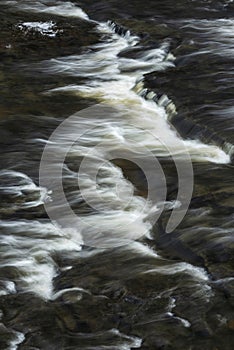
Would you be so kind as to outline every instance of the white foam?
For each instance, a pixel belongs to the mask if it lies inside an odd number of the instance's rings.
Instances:
[[[182,263],[177,263],[168,265],[160,266],[154,268],[146,271],[144,273],[148,274],[149,273],[156,273],[166,275],[173,275],[179,273],[187,273],[193,277],[195,279],[199,281],[208,281],[209,279],[207,272],[203,268],[197,267],[185,262],[180,262]]]
[[[17,331],[13,331],[15,338],[15,339],[11,341],[8,349],[6,350],[16,350],[18,349],[18,345],[20,345],[25,339],[25,335],[22,333]]]
[[[78,232],[62,230],[51,223],[35,221],[26,221],[0,221],[0,227],[2,232],[0,239],[2,246],[0,267],[14,267],[18,269],[19,273],[19,278],[15,281],[18,288],[29,292],[33,292],[45,299],[50,299],[53,295],[53,279],[57,274],[56,264],[51,257],[51,253],[58,251],[79,252],[81,249],[81,238]],[[11,231],[11,235],[7,234]]]
[[[183,318],[176,316],[172,311],[176,306],[176,299],[174,297],[170,297],[169,302],[167,315],[173,317],[173,318],[178,320],[182,323],[185,328],[187,328],[191,327],[191,323],[187,320]]]
[[[100,345],[99,344],[98,349],[103,350],[130,350],[133,348],[140,348],[142,344],[142,340],[138,337],[133,336],[129,336],[118,331],[120,330],[116,329],[112,328],[114,329],[109,330],[104,333],[101,333],[102,337],[105,333],[108,338],[111,337],[109,336],[116,338],[116,343],[117,341],[118,345],[108,344],[104,345]],[[81,349],[90,350],[94,350],[98,347],[88,346]],[[98,336],[98,334],[94,334],[90,336]]]
[[[7,179],[11,180],[9,185],[0,186],[0,192],[8,195],[12,197],[18,198],[18,202],[14,206],[15,209],[36,207],[43,204],[48,195],[47,190],[44,188],[37,186],[33,181],[33,180],[23,173],[11,170],[2,170],[0,173],[0,179],[3,181]],[[19,199],[22,198],[21,202]]]
[[[16,290],[15,283],[11,281],[1,281],[1,285],[2,284],[4,289],[0,290],[0,296],[11,294],[15,294],[16,292]]]
[[[78,296],[77,294],[77,301],[80,301],[82,298],[82,294],[84,293],[91,294],[88,291],[83,289],[84,288],[72,287],[74,288],[69,288],[61,290],[53,294],[52,298],[51,299],[51,300],[55,300],[62,296],[62,295],[67,293],[68,292],[80,292]]]
[[[91,47],[89,51],[79,56],[75,55],[46,61],[43,67],[44,71],[53,74],[61,73],[86,78],[84,85],[64,86],[51,92],[71,91],[85,97],[91,97],[116,108],[120,112],[101,121],[92,119],[79,119],[69,134],[61,134],[60,142],[55,147],[58,152],[63,150],[79,129],[90,127],[90,131],[83,134],[79,141],[71,148],[69,156],[89,158],[90,162],[79,179],[83,194],[88,200],[92,198],[92,203],[98,210],[89,215],[80,215],[80,222],[76,229],[63,230],[48,222],[30,221],[0,222],[0,227],[9,229],[13,234],[0,236],[5,248],[3,252],[4,266],[15,266],[22,274],[16,285],[24,290],[33,292],[47,299],[55,298],[52,281],[57,273],[56,265],[51,256],[52,252],[67,250],[71,252],[80,251],[84,236],[92,245],[100,239],[106,241],[106,247],[129,242],[150,232],[151,226],[148,216],[159,209],[135,194],[133,185],[124,178],[122,171],[108,160],[108,153],[118,150],[125,151],[131,149],[133,153],[142,156],[146,147],[156,156],[174,156],[183,159],[183,151],[185,145],[193,160],[227,163],[230,158],[216,146],[205,145],[197,141],[183,141],[168,123],[166,110],[153,102],[142,99],[133,89],[136,82],[144,74],[153,70],[162,70],[173,65],[173,59],[168,53],[168,42],[166,41],[158,48],[147,51],[136,59],[119,58],[119,53],[126,48],[130,48],[136,45],[140,39],[128,32],[121,36],[114,33],[112,28],[106,24],[99,24],[98,29],[105,37],[105,41]],[[6,171],[0,173],[0,176],[5,176],[19,178],[19,184],[0,189],[21,197],[22,191],[36,191],[39,195],[36,200],[30,200],[21,205],[26,208],[40,205],[49,194],[46,190],[35,185],[29,177],[20,173]],[[57,14],[65,16],[77,16],[88,20],[87,15],[73,4],[57,1],[55,5],[23,1],[19,6],[24,10]],[[147,271],[147,273],[158,273],[168,275],[179,273],[188,273],[201,283],[209,278],[204,270],[185,263],[177,263],[171,265],[158,267]],[[77,174],[71,170],[64,168],[64,181],[70,183],[77,181]],[[83,198],[78,190],[74,190],[68,194],[72,204],[79,204]],[[153,251],[135,242],[133,248],[145,255],[158,256]],[[101,161],[103,165],[99,168],[101,175],[95,181],[90,177],[96,164]],[[89,154],[91,148],[104,141],[103,147],[99,147],[95,153]],[[61,209],[60,203],[53,209]],[[132,346],[140,344],[139,339]]]
[[[76,189],[77,183],[77,173],[70,170],[65,170],[63,178],[64,184],[69,183],[74,185],[74,190],[68,193],[69,203],[79,207],[83,200],[92,207],[92,211],[89,215],[78,213],[79,219],[76,224],[81,234],[86,245],[103,248],[126,244],[148,233],[152,225],[146,220],[149,210],[149,204],[144,198],[134,195],[134,187],[129,181],[125,179],[120,168],[108,161],[105,161],[105,155],[104,148],[96,151],[95,155],[91,153],[88,155],[90,142],[100,137],[98,131],[80,137],[79,144],[70,149],[69,155],[75,158],[86,155],[85,159],[86,163],[80,170],[78,180],[80,190]],[[57,204],[52,201],[50,205],[54,213],[58,213],[58,219],[62,218],[63,222],[66,220],[67,224],[71,226],[71,221],[64,211],[62,206],[57,207]],[[72,136],[66,134],[60,136],[56,150],[57,154],[65,148]],[[115,137],[115,131],[107,142],[113,142],[112,137]],[[78,122],[80,132],[82,129],[82,123]],[[97,177],[93,175],[96,169],[98,169],[98,173]],[[58,190],[56,185],[54,191]],[[74,133],[76,129],[73,125]]]
[[[17,27],[22,30],[25,31],[33,31],[31,30],[38,32],[43,35],[51,37],[55,37],[61,30],[56,29],[56,26],[54,22],[50,21],[51,22],[24,22],[18,25]]]
[[[125,36],[121,36],[111,33],[107,25],[102,24],[100,31],[109,33],[109,38],[99,44],[92,46],[92,50],[79,56],[71,56],[63,58],[53,59],[44,63],[43,70],[48,73],[55,74],[59,73],[86,78],[93,78],[80,85],[71,85],[54,89],[49,93],[64,92],[71,92],[81,96],[94,98],[109,105],[117,108],[121,108],[122,116],[116,121],[109,121],[109,130],[104,126],[103,134],[111,133],[112,124],[115,123],[116,133],[122,139],[121,146],[128,146],[128,139],[135,140],[135,152],[143,146],[155,152],[155,156],[164,156],[173,155],[183,157],[183,150],[187,149],[193,161],[199,161],[219,163],[228,163],[231,159],[225,152],[215,145],[207,145],[195,140],[187,140],[183,141],[169,123],[167,114],[165,108],[156,105],[154,101],[146,101],[135,92],[141,93],[144,87],[140,80],[144,74],[153,71],[162,70],[174,65],[173,60],[168,59],[168,41],[163,42],[161,46],[155,49],[148,50],[139,57],[135,59],[128,59],[118,56],[121,51],[125,49],[136,45],[139,38],[129,35]],[[116,137],[116,147],[118,147],[119,141]],[[136,81],[138,81],[138,87],[136,87]]]
[[[60,16],[67,17],[75,17],[80,18],[84,20],[89,20],[88,16],[81,8],[77,7],[74,3],[68,1],[62,2],[64,1],[46,0],[41,1],[27,0],[16,1],[12,0],[14,1],[2,1],[2,4],[5,4],[10,5],[16,7],[21,10],[32,12],[38,12],[47,13]]]
[[[83,169],[83,173],[79,170],[79,186],[81,190],[69,194],[69,202],[78,206],[82,201],[82,197],[94,209],[90,215],[79,215],[79,229],[86,244],[104,248],[129,242],[142,236],[150,237],[151,220],[159,210],[159,206],[135,195],[133,185],[123,177],[122,171],[111,163],[108,159],[109,155],[118,153],[124,156],[130,151],[141,158],[146,156],[145,149],[149,150],[154,157],[161,156],[172,156],[179,159],[184,159],[188,152],[193,160],[198,161],[225,163],[229,162],[229,156],[216,146],[206,145],[198,141],[183,141],[169,124],[165,108],[156,105],[154,101],[146,100],[138,95],[143,87],[142,75],[152,70],[161,70],[174,65],[172,58],[168,59],[169,42],[165,41],[159,47],[147,51],[135,59],[128,59],[119,57],[119,53],[125,49],[133,47],[141,40],[125,31],[123,35],[115,34],[114,25],[100,23],[97,29],[104,34],[104,40],[93,46],[85,54],[54,59],[44,62],[43,70],[51,74],[66,74],[86,78],[82,85],[73,85],[57,88],[48,93],[71,92],[81,96],[94,98],[108,106],[114,107],[116,111],[100,118],[91,117],[88,111],[84,118],[79,117],[79,112],[73,120],[73,124],[56,135],[54,150],[58,155],[63,153],[65,149],[69,149],[69,157],[76,159],[85,157],[86,165]],[[64,173],[64,181],[76,183],[76,172],[67,169]],[[55,204],[53,211],[66,220],[66,214],[61,207]],[[97,179],[91,176],[98,167],[101,174]],[[79,141],[70,147],[70,140],[77,140],[77,130],[79,130]],[[136,82],[140,83],[136,92]],[[172,209],[177,206],[173,204]]]

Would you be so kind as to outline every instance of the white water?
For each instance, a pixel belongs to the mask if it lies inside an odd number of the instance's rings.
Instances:
[[[47,191],[45,188],[38,187],[27,175],[20,172],[15,171],[11,170],[2,170],[0,173],[0,183],[5,184],[2,186],[0,186],[0,192],[7,194],[9,198],[16,198],[17,201],[7,209],[14,212],[20,209],[36,207],[43,204],[47,196],[48,196]],[[4,212],[6,208],[2,208],[3,212]],[[3,183],[7,181],[9,183]]]
[[[176,299],[173,297],[171,297],[169,302],[167,315],[173,317],[178,320],[183,324],[185,328],[187,328],[191,327],[191,323],[187,320],[185,319],[174,315],[173,310],[176,306]]]
[[[11,294],[15,294],[16,292],[15,283],[11,281],[1,281],[0,294],[0,296],[5,295]]]
[[[113,146],[119,147],[120,139],[122,149],[128,145],[129,140],[134,140],[136,151],[142,147],[146,147],[152,151],[157,156],[178,155],[184,152],[184,147],[188,151],[193,161],[208,161],[216,163],[227,163],[231,160],[228,155],[218,147],[213,145],[206,145],[198,141],[187,140],[182,141],[178,134],[169,123],[166,110],[150,100],[145,100],[140,96],[145,87],[140,81],[144,74],[153,71],[163,70],[169,67],[173,66],[173,57],[167,53],[169,43],[166,41],[158,48],[146,51],[139,58],[133,59],[122,58],[117,55],[125,49],[133,47],[141,40],[135,36],[131,36],[130,33],[122,37],[114,33],[111,26],[101,23],[97,28],[102,34],[107,36],[103,42],[92,46],[92,50],[87,53],[77,56],[76,55],[52,60],[44,62],[43,67],[43,71],[50,74],[64,74],[86,78],[92,77],[92,80],[88,80],[80,85],[70,85],[51,90],[50,93],[69,92],[79,95],[85,98],[90,97],[106,104],[120,109],[120,116],[117,120],[106,123],[102,120],[103,130],[100,130],[100,138],[95,141],[99,143],[108,135],[112,135],[114,127],[116,135],[116,141]],[[98,120],[95,121],[91,120],[90,125],[94,123],[99,124]]]
[[[76,348],[78,350],[97,350],[95,349],[102,350],[129,350],[141,347],[142,341],[140,338],[133,336],[127,336],[126,334],[122,333],[117,329],[114,328],[107,331],[94,333],[79,333],[79,338],[82,340],[87,340],[88,345],[92,339],[92,341],[95,344],[100,343],[97,348],[96,344],[95,346],[89,345],[80,347],[78,344]],[[114,338],[115,345],[113,344],[113,340]]]
[[[114,236],[108,237],[107,246],[111,246],[113,237],[118,240],[125,239],[130,241],[138,236],[150,235],[151,224],[146,218],[158,210],[157,205],[151,205],[142,198],[134,194],[134,186],[124,178],[121,170],[108,161],[107,153],[116,150],[124,151],[130,148],[133,153],[142,155],[145,148],[149,149],[156,156],[172,156],[183,158],[184,145],[194,161],[209,161],[219,163],[229,163],[229,157],[218,147],[204,144],[198,141],[183,141],[168,123],[166,110],[150,100],[145,100],[139,95],[145,87],[137,85],[134,90],[136,83],[147,72],[165,69],[174,65],[173,57],[168,54],[168,41],[163,42],[160,47],[146,51],[136,59],[119,58],[119,53],[125,49],[136,46],[140,39],[127,32],[125,36],[115,34],[111,25],[100,23],[96,29],[103,34],[103,42],[92,46],[92,50],[81,55],[55,59],[42,63],[42,69],[49,74],[67,74],[87,79],[83,85],[64,86],[48,93],[71,92],[85,97],[93,97],[107,105],[114,106],[120,113],[102,121],[91,119],[82,122],[81,118],[78,125],[74,125],[74,129],[90,126],[89,132],[83,135],[70,151],[70,156],[77,157],[86,156],[92,147],[105,141],[105,147],[98,148],[96,157],[92,154],[93,163],[102,161],[101,174],[97,187],[89,177],[89,168],[80,179],[83,189],[88,197],[95,193],[94,200],[101,212],[86,216],[77,229],[68,231],[62,230],[51,223],[39,221],[0,221],[1,230],[11,231],[11,235],[4,234],[0,236],[4,245],[1,256],[2,262],[1,267],[8,266],[17,268],[22,275],[16,282],[18,290],[31,291],[46,299],[52,299],[59,295],[53,294],[53,279],[59,271],[51,257],[52,252],[64,251],[71,252],[79,252],[83,239],[82,234],[97,237],[111,232]],[[54,6],[47,6],[45,2],[23,1],[19,3],[14,1],[7,2],[28,11],[44,12],[67,16],[75,16],[88,20],[88,16],[79,8],[70,3],[57,2]],[[19,177],[23,184],[6,186],[6,191],[21,199],[22,192],[35,191],[43,194],[35,200],[28,200],[18,203],[15,209],[41,205],[45,195],[45,190],[36,186],[26,175],[13,172],[6,172],[2,175]],[[187,272],[203,283],[208,280],[204,271],[184,263],[177,263],[146,272],[156,272],[170,275],[179,272]],[[139,243],[134,243],[139,255],[156,254]],[[63,179],[71,182],[76,180],[76,172],[67,168]],[[75,191],[69,194],[71,202],[75,204],[81,200],[80,193]],[[56,149],[62,148],[73,134],[61,134],[61,143]]]
[[[174,58],[169,53],[169,43],[166,39],[160,46],[154,49],[146,50],[136,58],[132,59],[123,58],[118,55],[124,50],[133,48],[140,43],[140,38],[131,34],[128,30],[121,36],[115,33],[115,25],[111,23],[99,23],[97,29],[103,36],[102,42],[90,47],[84,54],[48,60],[42,63],[39,68],[48,74],[63,74],[85,78],[81,85],[71,85],[49,90],[48,94],[70,92],[81,96],[94,98],[106,106],[114,107],[114,111],[104,116],[96,106],[98,116],[91,110],[84,111],[76,116],[66,129],[59,130],[55,138],[48,141],[53,144],[54,152],[58,155],[64,154],[64,149],[69,151],[68,155],[75,164],[76,159],[86,157],[86,166],[79,173],[79,183],[80,191],[69,192],[69,201],[74,205],[79,205],[84,197],[95,209],[91,215],[79,215],[80,222],[75,224],[79,229],[86,244],[94,246],[109,247],[125,244],[132,240],[145,236],[150,236],[151,222],[148,218],[154,216],[160,210],[158,202],[150,202],[134,194],[134,186],[124,178],[121,170],[109,161],[109,156],[118,154],[121,159],[133,154],[143,158],[147,156],[147,149],[154,157],[161,156],[172,156],[176,159],[188,159],[188,152],[194,161],[210,161],[220,163],[229,163],[229,156],[216,146],[204,144],[198,141],[182,140],[168,122],[166,110],[163,106],[167,98],[161,99],[158,104],[151,100],[154,96],[151,92],[147,100],[141,97],[144,87],[142,80],[143,75],[151,71],[163,70],[174,65]],[[66,209],[61,208],[61,197],[58,205],[52,203],[52,210],[58,216],[53,218],[59,221],[62,216],[64,222],[72,224],[71,216],[66,213]],[[77,180],[77,172],[66,168],[63,175],[65,181],[75,184]],[[58,186],[55,179],[55,184],[50,184],[55,194]],[[99,177],[91,177],[95,170],[99,168]],[[79,141],[71,146],[71,140],[76,140],[79,131]],[[171,209],[179,204],[175,202]],[[152,166],[149,161],[148,168]],[[51,182],[48,177],[47,183]]]
[[[190,274],[191,276],[199,281],[208,281],[208,276],[206,272],[203,268],[196,267],[188,263],[183,262],[179,263],[162,266],[157,267],[151,270],[148,270],[144,273],[154,273],[154,272],[158,274],[171,275],[182,272]]]
[[[54,22],[50,21],[51,22],[24,22],[19,24],[18,27],[20,29],[23,31],[33,31],[31,30],[38,32],[43,35],[51,37],[55,37],[61,30],[56,29],[56,26]]]
[[[73,3],[68,1],[64,2],[62,1],[40,0],[42,1],[36,0],[38,1],[30,0],[19,0],[21,1],[13,0],[6,0],[2,1],[1,0],[2,5],[9,5],[20,10],[26,11],[29,12],[37,12],[35,13],[42,12],[61,16],[70,17],[76,17],[80,18],[84,20],[88,20],[89,19],[87,14]]]
[[[52,298],[53,294],[53,278],[57,275],[58,271],[56,265],[51,256],[52,253],[60,251],[65,252],[78,252],[81,248],[81,238],[77,232],[62,231],[51,223],[35,221],[20,220],[18,221],[0,221],[0,225],[1,235],[0,234],[1,250],[0,269],[6,267],[11,267],[17,269],[20,277],[16,278],[14,282],[17,284],[17,290],[22,290],[35,293],[43,298],[48,299]],[[14,290],[8,288],[4,294],[11,294]],[[6,234],[11,231],[11,234]]]
[[[22,333],[17,331],[13,331],[15,338],[15,339],[11,341],[8,349],[6,350],[16,350],[18,349],[18,345],[20,345],[25,339],[25,335]]]

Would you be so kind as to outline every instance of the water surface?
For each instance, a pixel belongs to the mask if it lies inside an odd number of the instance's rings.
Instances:
[[[233,267],[233,45],[234,9],[232,1],[147,1],[143,3],[139,1],[28,1],[1,1],[1,55],[0,78],[1,100],[0,114],[1,154],[0,191],[1,195],[0,318],[0,348],[5,349],[145,349],[232,349],[234,324],[233,303],[234,274]],[[51,134],[62,122],[75,113],[78,117],[69,133],[62,133],[55,149],[60,154],[77,132],[89,130],[73,145],[64,163],[63,182],[66,197],[82,223],[75,229],[62,229],[51,222],[44,208],[44,201],[56,191],[56,180],[48,173],[49,186],[44,187],[39,185],[39,168],[42,152]],[[185,162],[184,146],[191,158],[194,174],[194,188],[189,210],[180,225],[170,234],[166,230],[169,217],[178,204],[178,178],[174,161]],[[133,162],[122,159],[121,154],[144,158],[146,148],[159,160],[167,180],[167,195],[163,203],[147,201],[147,182],[143,173]],[[77,183],[77,171],[83,158],[95,147],[101,144],[96,153],[91,155],[80,184],[95,208],[84,201]],[[103,103],[115,112],[108,116],[82,115],[81,111],[98,103]],[[103,162],[96,183],[92,182],[91,174],[98,160]],[[65,220],[63,207],[52,203],[52,210]],[[163,205],[163,211],[157,223],[152,220]],[[153,175],[152,164],[145,162],[146,170]],[[114,161],[109,161],[109,154],[119,154]],[[154,191],[160,190],[156,179]],[[170,148],[162,146],[161,138]]]

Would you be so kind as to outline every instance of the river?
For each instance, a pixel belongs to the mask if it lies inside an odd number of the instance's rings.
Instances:
[[[0,2],[0,84],[1,94],[0,117],[0,199],[0,350],[43,350],[105,350],[155,349],[176,350],[232,350],[234,341],[234,285],[233,196],[234,122],[233,115],[234,1],[201,0],[155,1],[104,1],[6,0]]]

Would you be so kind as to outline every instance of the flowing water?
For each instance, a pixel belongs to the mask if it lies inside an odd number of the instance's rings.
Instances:
[[[1,152],[0,191],[1,200],[0,213],[0,349],[49,349],[111,349],[152,349],[217,350],[232,349],[234,341],[233,204],[233,111],[234,5],[232,1],[137,1],[105,1],[5,0],[0,2],[0,80],[1,96],[0,117]],[[50,157],[42,156],[44,148]],[[63,177],[56,176],[59,169]],[[60,185],[64,192],[61,197]]]

